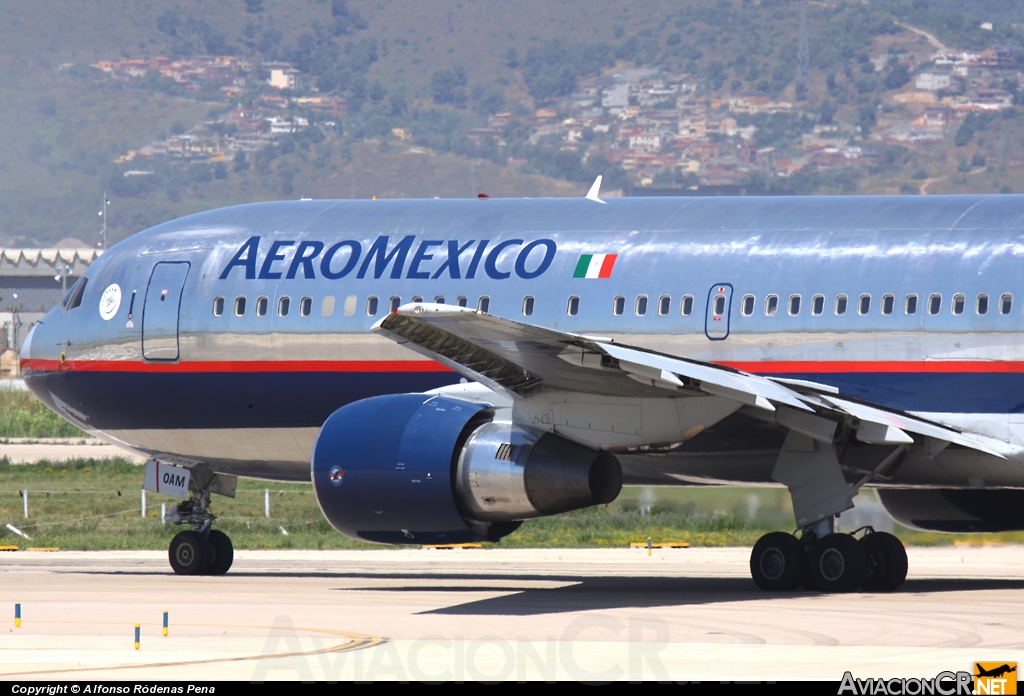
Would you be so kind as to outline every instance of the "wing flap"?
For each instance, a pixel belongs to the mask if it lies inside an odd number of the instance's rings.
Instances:
[[[566,333],[509,320],[462,307],[427,303],[404,305],[378,322],[373,330],[443,364],[465,376],[511,396],[528,394],[543,386],[559,390],[623,397],[684,397],[707,394],[729,398],[755,408],[785,426],[787,416],[778,419],[776,405],[838,421],[856,419],[857,439],[872,444],[911,444],[917,435],[931,452],[941,450],[940,442],[952,443],[1005,459],[1007,444],[978,433],[967,433],[904,413],[838,397],[834,387],[798,380],[775,380],[717,365],[617,344],[606,338]]]

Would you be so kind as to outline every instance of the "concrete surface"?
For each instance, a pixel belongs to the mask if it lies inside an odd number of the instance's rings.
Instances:
[[[0,677],[10,680],[59,679],[436,679],[664,679],[687,680],[839,679],[847,669],[857,677],[931,677],[944,670],[969,670],[973,661],[1024,661],[1024,546],[910,548],[911,574],[902,591],[892,594],[825,595],[805,592],[772,595],[759,592],[747,576],[748,549],[626,550],[499,550],[239,551],[230,574],[222,577],[177,577],[170,572],[164,552],[116,552],[0,553]],[[22,602],[23,626],[13,628],[14,602]],[[134,623],[142,623],[142,649],[133,650]],[[163,610],[170,611],[170,636],[160,635]]]
[[[86,458],[101,459],[119,457],[124,457],[139,463],[145,463],[145,458],[99,440],[76,438],[47,438],[43,439],[23,438],[7,438],[0,442],[0,458],[7,457],[12,464],[34,463],[41,460],[62,461],[78,458]]]

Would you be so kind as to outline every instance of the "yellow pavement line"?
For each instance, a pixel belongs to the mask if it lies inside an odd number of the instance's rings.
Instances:
[[[352,632],[337,631],[329,629],[297,627],[291,630],[319,633],[350,638],[350,642],[337,646],[309,651],[208,659],[200,660],[105,666],[99,667],[71,668],[8,673],[0,671],[0,677],[5,677],[104,671],[105,670],[123,670],[225,663],[304,656],[305,657],[323,654],[352,652],[377,646],[386,643],[387,639],[382,637]],[[222,628],[237,628],[273,630],[282,627],[268,626],[257,626],[226,624],[186,624],[180,623],[176,626]],[[54,622],[34,621],[33,623],[120,624],[124,622]]]

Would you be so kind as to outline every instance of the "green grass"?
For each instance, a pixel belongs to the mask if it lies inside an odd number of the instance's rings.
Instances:
[[[141,468],[126,459],[68,461],[13,465],[0,458],[0,545],[15,545],[21,548],[54,546],[74,550],[124,549],[165,550],[172,536],[184,527],[160,523],[160,504],[175,505],[178,500],[148,492],[146,518],[140,515]],[[749,546],[767,531],[793,527],[784,490],[720,488],[655,489],[656,500],[651,504],[649,490],[628,487],[615,503],[548,518],[526,521],[518,531],[493,546],[499,548],[575,548],[625,547],[634,542],[686,542],[694,546]],[[239,479],[236,499],[214,496],[213,512],[219,516],[217,527],[229,535],[238,549],[328,549],[387,548],[353,541],[335,532],[322,516],[310,486],[303,484],[282,484]],[[1024,543],[1024,533],[961,535],[916,532],[897,527],[896,532],[906,543],[924,545],[999,543]],[[20,490],[29,490],[30,519],[24,519]],[[2,527],[10,522],[33,538],[27,541]],[[271,493],[271,517],[264,516],[264,493],[268,488]]]
[[[28,391],[0,390],[0,438],[23,438],[84,437],[85,433],[62,418],[45,406]]]

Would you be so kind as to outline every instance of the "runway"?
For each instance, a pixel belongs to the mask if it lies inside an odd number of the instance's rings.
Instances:
[[[651,679],[688,681],[818,679],[838,681],[847,669],[856,677],[931,677],[944,670],[969,670],[974,661],[1024,661],[1024,546],[910,548],[910,577],[900,593],[827,595],[806,592],[772,595],[759,592],[747,575],[748,549],[606,550],[518,550],[240,551],[228,576],[212,578],[173,576],[161,552],[0,553],[0,673],[6,680],[153,680],[256,679],[475,680],[568,678],[592,681]],[[22,603],[22,628],[13,627],[14,602]],[[161,636],[162,611],[169,611],[169,636]],[[133,631],[141,623],[141,650],[134,650]]]

